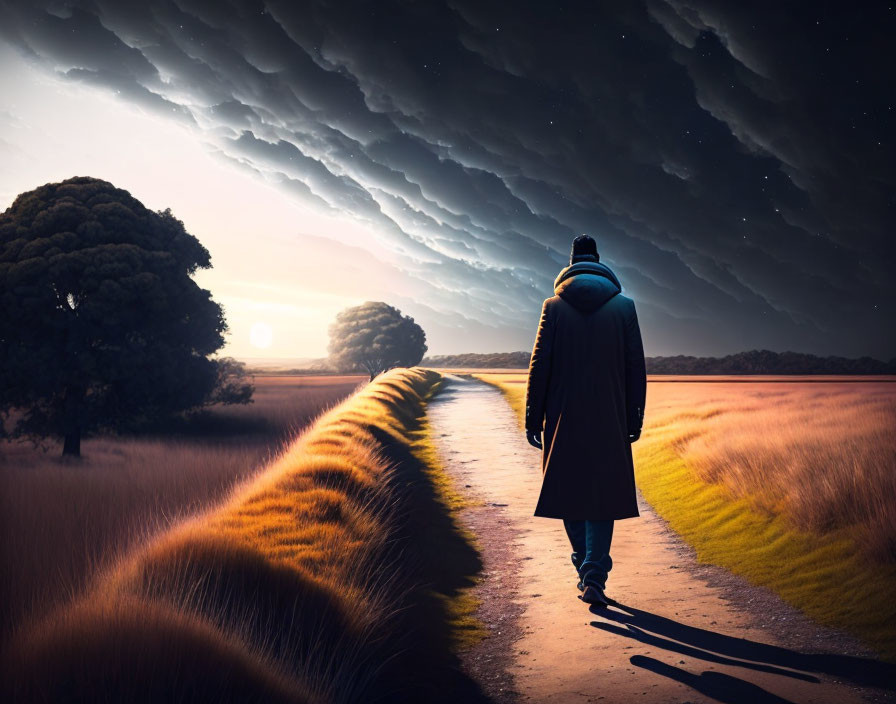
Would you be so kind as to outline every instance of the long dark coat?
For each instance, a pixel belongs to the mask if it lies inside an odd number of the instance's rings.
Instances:
[[[555,295],[544,302],[528,374],[526,418],[526,430],[543,431],[543,484],[534,515],[554,518],[599,520],[625,518],[638,516],[631,446],[628,435],[641,428],[646,397],[646,372],[641,334],[633,300],[621,294],[618,279],[606,265],[595,262],[579,262],[562,270],[555,282]]]

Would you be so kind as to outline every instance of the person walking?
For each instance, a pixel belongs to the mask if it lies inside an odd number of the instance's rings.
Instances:
[[[542,485],[534,516],[562,519],[573,551],[571,557],[577,572],[582,601],[607,607],[606,582],[612,566],[610,550],[615,520],[639,516],[631,444],[641,437],[646,397],[646,369],[640,328],[633,300],[622,294],[620,282],[610,268],[600,262],[595,240],[583,234],[573,241],[569,265],[561,270],[554,283],[554,296],[544,301],[528,372],[525,422],[527,441],[542,452]]]

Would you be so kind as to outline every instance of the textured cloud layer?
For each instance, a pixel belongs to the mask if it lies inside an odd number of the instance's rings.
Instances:
[[[892,71],[885,42],[894,24],[892,11],[836,13],[819,5],[784,14],[775,4],[719,7],[693,0],[649,0],[645,3],[520,4],[482,2],[408,3],[153,1],[88,0],[8,5],[0,13],[1,36],[37,63],[74,81],[106,88],[144,109],[183,123],[225,155],[281,186],[285,194],[325,211],[347,212],[370,227],[370,250],[381,249],[422,287],[415,315],[472,334],[525,341],[573,236],[588,231],[638,307],[649,353],[721,353],[756,347],[854,355],[894,356],[894,210]]]

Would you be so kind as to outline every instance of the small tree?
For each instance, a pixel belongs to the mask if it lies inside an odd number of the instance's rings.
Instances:
[[[207,405],[218,404],[245,404],[252,403],[252,396],[254,392],[254,386],[249,380],[250,376],[245,364],[231,357],[222,357],[216,361],[217,380],[215,386],[205,401]]]
[[[223,346],[226,326],[221,307],[191,278],[198,268],[210,268],[210,254],[168,210],[154,213],[126,192],[100,179],[80,177],[46,185],[19,196],[0,218],[0,411],[5,416],[16,408],[17,421],[9,434],[40,436],[55,434],[64,437],[63,455],[79,455],[82,433],[96,427],[121,428],[204,404],[221,381],[222,367],[208,356]]]
[[[419,364],[427,350],[424,331],[411,317],[402,315],[399,310],[383,302],[365,302],[364,304],[346,309],[339,313],[329,330],[330,338],[329,352],[331,363],[338,368],[353,369],[360,367],[368,372],[371,380],[379,374],[391,368],[400,366],[409,367]]]

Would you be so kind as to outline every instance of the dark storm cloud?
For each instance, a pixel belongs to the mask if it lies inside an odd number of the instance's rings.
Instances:
[[[887,44],[894,22],[891,9],[836,9],[817,4],[746,4],[672,0],[608,3],[333,3],[176,1],[133,3],[88,0],[6,7],[2,35],[35,61],[66,76],[106,87],[149,110],[192,123],[218,150],[315,208],[348,213],[371,227],[371,246],[385,246],[426,292],[425,301],[404,301],[422,322],[464,331],[471,349],[528,348],[535,319],[574,234],[589,232],[638,305],[648,353],[721,353],[756,347],[844,354],[896,355],[894,330],[894,202],[892,72]]]

